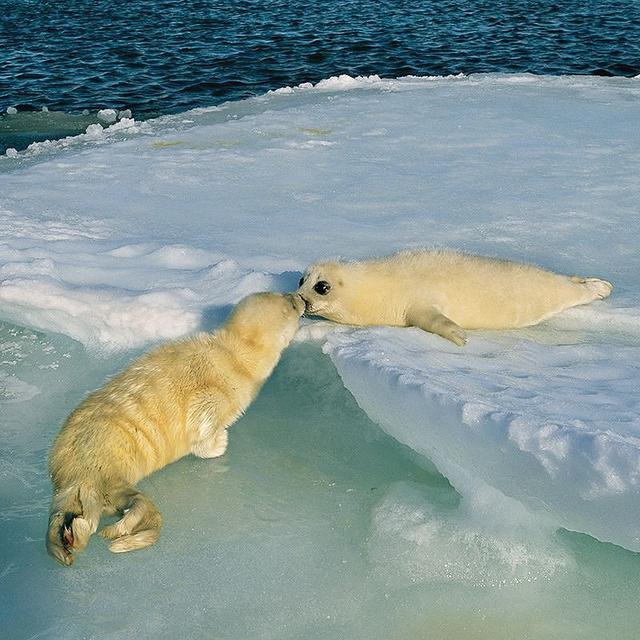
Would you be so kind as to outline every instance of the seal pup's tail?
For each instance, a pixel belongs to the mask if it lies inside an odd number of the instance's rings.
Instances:
[[[72,565],[74,558],[74,553],[81,551],[86,547],[90,537],[97,529],[104,504],[104,496],[91,483],[84,482],[56,491],[53,497],[50,512],[46,544],[48,553],[64,565]]]
[[[572,282],[583,286],[587,290],[590,300],[604,299],[610,295],[613,289],[613,285],[609,282],[595,277],[584,277],[574,276],[570,278]]]
[[[115,553],[121,553],[143,548],[152,545],[158,540],[162,523],[162,515],[150,499],[133,487],[128,486],[122,489],[115,497],[114,501],[119,512],[123,513],[123,517],[112,525],[106,527],[100,531],[100,535],[112,541],[108,548]]]

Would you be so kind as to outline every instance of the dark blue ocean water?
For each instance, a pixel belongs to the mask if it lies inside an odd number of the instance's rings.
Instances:
[[[352,75],[377,74],[387,77],[483,72],[530,72],[538,74],[590,74],[630,76],[640,74],[640,2],[636,0],[313,0],[129,0],[125,2],[96,0],[0,0],[0,111],[12,106],[21,111],[43,108],[71,113],[107,107],[132,110],[136,120],[251,96],[271,89],[344,73]],[[24,147],[28,139],[44,139],[48,120],[45,116],[34,119],[33,131],[18,131],[6,115],[0,116],[0,145]],[[60,128],[86,127],[86,119],[74,125],[71,119]],[[57,131],[54,137],[75,131]]]

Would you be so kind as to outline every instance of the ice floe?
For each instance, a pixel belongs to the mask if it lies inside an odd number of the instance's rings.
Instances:
[[[397,79],[340,77],[140,124],[122,113],[113,125],[0,158],[0,389],[4,447],[0,454],[5,595],[24,634],[73,638],[102,634],[102,621],[118,610],[122,638],[157,629],[158,635],[210,637],[213,619],[234,637],[417,637],[427,629],[455,629],[446,637],[471,638],[481,617],[486,629],[521,628],[523,637],[605,637],[633,638],[637,628],[637,555],[581,537],[556,532],[559,526],[640,551],[637,516],[640,499],[640,251],[640,184],[631,168],[640,165],[637,79],[520,75]],[[229,462],[185,460],[148,481],[168,520],[158,547],[120,563],[95,541],[61,591],[59,569],[46,564],[43,517],[50,497],[45,455],[60,422],[83,396],[150,343],[217,326],[237,299],[255,290],[293,290],[307,264],[326,257],[367,257],[418,247],[446,247],[534,263],[560,272],[605,278],[616,285],[612,298],[562,314],[540,326],[511,332],[471,332],[465,349],[415,329],[338,327],[328,322],[306,319],[282,367],[232,436]],[[48,606],[33,617],[30,597],[35,588]],[[172,590],[138,578],[149,573],[171,581]]]

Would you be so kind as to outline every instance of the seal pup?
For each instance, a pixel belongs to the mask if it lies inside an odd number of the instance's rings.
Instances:
[[[235,308],[226,323],[214,333],[204,333],[179,341],[165,344],[142,356],[88,397],[70,414],[54,442],[49,459],[49,468],[54,489],[46,542],[48,553],[65,565],[72,564],[76,553],[83,549],[97,528],[102,514],[123,516],[116,523],[103,529],[101,535],[112,540],[109,549],[114,552],[124,552],[152,545],[158,538],[163,518],[151,500],[134,487],[144,477],[189,453],[205,458],[221,456],[227,448],[227,428],[237,420],[257,394],[296,332],[305,305],[298,294],[259,293],[246,297]]]
[[[609,296],[613,288],[610,283],[597,278],[560,275],[532,265],[444,250],[402,251],[385,258],[362,261],[337,261],[316,263],[307,268],[300,281],[298,292],[305,301],[306,313],[323,317],[340,323],[363,326],[372,325],[414,326],[441,336],[462,347],[466,342],[465,329],[507,329],[533,325],[563,310]]]

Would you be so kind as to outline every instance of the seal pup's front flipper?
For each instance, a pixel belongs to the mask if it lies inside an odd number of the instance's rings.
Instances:
[[[433,333],[451,341],[459,346],[464,346],[467,340],[465,332],[462,328],[449,318],[432,306],[417,307],[415,306],[408,309],[406,316],[406,325],[420,328],[428,332]]]

